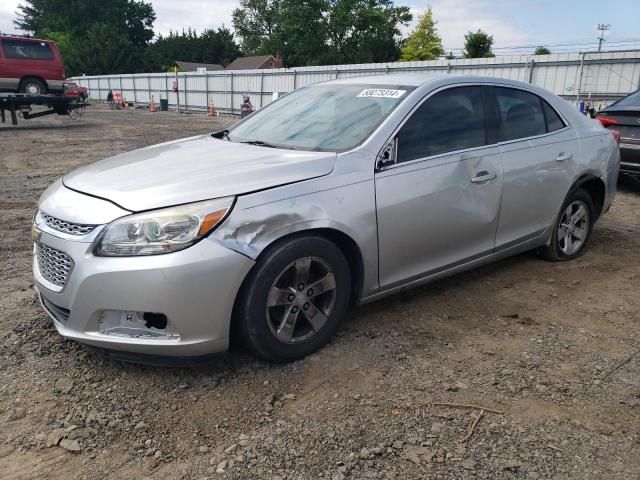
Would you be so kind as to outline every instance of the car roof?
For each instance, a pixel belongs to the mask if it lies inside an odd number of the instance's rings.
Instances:
[[[52,40],[41,39],[25,35],[13,34],[1,34],[0,32],[0,39],[20,40],[25,41],[37,42],[54,43]]]
[[[458,83],[496,83],[531,88],[532,85],[522,82],[502,78],[468,75],[444,74],[406,73],[391,73],[387,74],[347,77],[324,82],[324,84],[361,84],[394,85],[421,86],[434,83],[442,85]]]

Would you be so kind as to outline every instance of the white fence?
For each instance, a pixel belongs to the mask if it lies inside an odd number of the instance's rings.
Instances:
[[[442,60],[419,62],[398,62],[382,64],[363,64],[291,68],[291,69],[216,71],[204,73],[190,72],[179,72],[177,77],[180,107],[192,110],[203,109],[213,103],[219,111],[238,113],[243,94],[250,94],[254,107],[259,108],[271,101],[274,92],[282,93],[291,91],[305,85],[345,77],[402,72],[446,73],[480,75],[518,80],[531,83],[547,89],[570,101],[591,98],[593,103],[607,104],[620,97],[640,88],[640,50],[622,51],[573,53],[532,56],[506,56],[483,59]],[[89,89],[91,99],[105,99],[109,90],[122,92],[123,98],[136,103],[148,103],[153,95],[157,103],[161,99],[167,99],[171,108],[175,108],[178,98],[173,91],[174,73],[150,73],[75,77],[75,81]]]

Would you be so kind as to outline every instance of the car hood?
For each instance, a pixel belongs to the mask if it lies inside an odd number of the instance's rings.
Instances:
[[[244,193],[309,179],[329,174],[334,169],[336,154],[331,152],[313,152],[271,148],[237,143],[213,138],[208,134],[151,146],[115,156],[75,170],[63,178],[64,185],[76,191],[106,199],[128,210],[139,211]]]

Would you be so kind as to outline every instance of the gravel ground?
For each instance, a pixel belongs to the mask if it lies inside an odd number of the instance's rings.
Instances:
[[[356,309],[330,345],[306,359],[285,365],[270,365],[238,351],[215,363],[191,369],[156,368],[120,363],[61,338],[39,306],[32,289],[30,224],[39,194],[54,179],[76,167],[129,149],[209,131],[233,120],[140,111],[111,112],[95,106],[80,120],[57,117],[22,122],[18,127],[0,126],[0,327],[0,479],[133,479],[371,479],[631,479],[640,477],[640,260],[640,192],[624,186],[610,211],[597,223],[588,253],[570,263],[548,263],[526,254]],[[485,408],[461,408],[437,403],[473,404]]]

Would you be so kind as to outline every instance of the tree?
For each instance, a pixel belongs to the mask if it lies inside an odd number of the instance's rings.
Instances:
[[[228,64],[240,55],[240,50],[230,30],[223,26],[217,30],[209,29],[198,35],[195,30],[189,29],[181,33],[170,32],[168,36],[159,36],[156,41],[152,43],[146,51],[147,69],[152,70],[166,70],[173,66],[176,60],[202,63],[223,64]]]
[[[36,36],[60,42],[60,49],[64,59],[66,72],[71,75],[79,73],[104,73],[137,72],[144,70],[143,52],[153,37],[153,23],[156,17],[153,8],[150,3],[140,0],[24,0],[18,5],[17,18],[14,22],[19,29],[32,33]],[[112,53],[100,52],[100,49],[109,49]],[[115,52],[115,48],[126,49],[121,52]],[[113,68],[118,71],[102,70],[105,68]]]
[[[278,0],[240,0],[240,7],[235,9],[232,14],[232,21],[236,32],[242,39],[242,49],[244,53],[249,54],[257,53],[262,47],[264,41],[269,38],[274,34],[277,15],[276,10],[279,3]]]
[[[412,18],[409,7],[402,6],[396,7],[392,0],[328,0],[326,12],[322,17],[325,23],[327,32],[326,47],[327,52],[324,57],[324,64],[379,62],[396,61],[401,53],[400,47],[401,35],[398,25],[408,25]]]
[[[425,13],[419,16],[419,23],[409,36],[402,50],[401,61],[413,61],[434,60],[444,55],[444,51],[441,38],[437,32],[436,26],[437,22],[433,19],[432,8],[429,6]]]
[[[492,51],[493,41],[493,36],[488,35],[487,33],[479,29],[475,32],[469,31],[465,36],[465,43],[464,58],[486,58],[495,56]]]
[[[77,48],[74,60],[77,71],[92,75],[110,73],[114,74],[121,73],[129,73],[136,64],[141,64],[141,52],[135,49],[133,44],[127,36],[119,34],[118,30],[114,25],[100,22],[92,25],[89,29],[85,39]]]
[[[547,48],[542,46],[539,46],[535,49],[534,54],[535,55],[546,55],[551,54],[551,51]]]
[[[240,0],[240,7],[233,12],[233,22],[236,33],[242,40],[242,51],[249,54],[273,54],[282,51],[286,66],[312,65],[365,62],[395,61],[400,55],[400,34],[399,25],[406,25],[411,19],[409,7],[395,6],[393,0]]]

